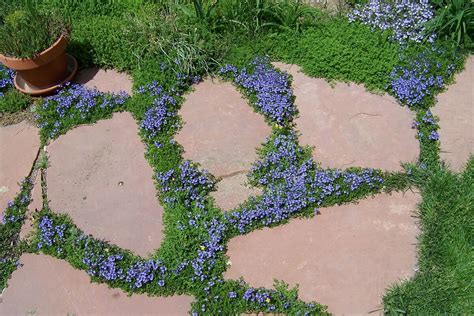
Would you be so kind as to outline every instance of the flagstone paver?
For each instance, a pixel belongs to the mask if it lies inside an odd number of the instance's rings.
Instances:
[[[83,84],[89,88],[95,88],[103,92],[119,93],[120,91],[124,91],[131,95],[133,83],[131,78],[128,74],[119,72],[115,70],[111,69],[107,70],[97,68],[89,68],[82,70],[78,73],[74,79],[74,82]]]
[[[232,84],[225,82],[221,82],[216,79],[206,79],[205,81],[195,86],[195,90],[187,96],[180,113],[185,123],[182,129],[175,138],[185,149],[184,158],[200,163],[202,167],[218,177],[229,178],[218,184],[218,190],[215,196],[218,204],[223,200],[218,196],[229,196],[230,192],[234,191],[235,198],[240,199],[220,204],[221,207],[226,209],[236,205],[241,202],[252,193],[244,184],[240,176],[232,181],[230,178],[249,171],[253,162],[257,160],[256,148],[260,146],[270,134],[271,130],[264,121],[262,116],[254,112],[247,102]]]
[[[131,250],[140,255],[144,255],[159,247],[162,237],[162,217],[163,209],[158,201],[152,179],[153,171],[144,157],[144,146],[139,137],[137,124],[129,113],[115,113],[112,119],[100,121],[94,125],[75,128],[52,143],[48,148],[50,159],[50,166],[47,172],[48,198],[53,211],[68,213],[82,230],[99,238],[105,238],[120,246]]]
[[[0,127],[0,207],[1,213],[6,208],[9,201],[12,201],[19,191],[18,183],[27,176],[32,167],[38,152],[40,144],[38,133],[38,129],[25,121],[18,124]]]
[[[300,141],[304,145],[316,146],[313,154],[315,159],[325,167],[345,168],[351,166],[379,168],[387,170],[401,170],[400,162],[409,162],[415,160],[419,154],[419,144],[415,137],[415,130],[411,129],[413,116],[408,109],[398,105],[394,99],[388,96],[379,96],[366,91],[363,86],[353,84],[337,83],[334,88],[323,79],[311,78],[305,75],[300,71],[298,66],[279,63],[274,64],[281,69],[290,73],[293,77],[293,87],[296,98],[295,103],[299,111],[299,116],[296,120],[297,127],[301,133]]]
[[[447,91],[438,96],[438,102],[432,110],[434,114],[440,118],[440,127],[439,131],[441,147],[441,158],[449,163],[451,168],[458,172],[462,169],[470,155],[474,153],[474,56],[468,58],[464,71],[456,76],[456,83],[448,87]]]
[[[192,297],[186,296],[158,297],[149,297],[145,295],[134,295],[130,297],[119,289],[110,289],[104,284],[90,283],[90,279],[86,272],[74,269],[67,262],[43,255],[25,254],[21,258],[23,266],[14,272],[12,278],[9,282],[9,286],[2,295],[0,306],[0,315],[7,315],[98,315],[187,315],[192,301]]]
[[[211,196],[213,196],[217,204],[225,210],[230,210],[236,207],[244,201],[250,196],[256,196],[261,194],[261,190],[257,188],[251,187],[247,184],[247,178],[246,173],[241,173],[234,176],[222,179],[217,184],[217,191],[211,193]]]
[[[416,237],[418,232],[413,213],[420,198],[418,194],[408,192],[389,195],[384,194],[352,204],[321,209],[321,214],[309,219],[294,219],[287,224],[276,228],[260,230],[247,235],[234,238],[228,243],[228,254],[232,265],[225,274],[226,279],[237,279],[241,276],[254,287],[264,286],[272,287],[274,278],[285,281],[292,286],[300,284],[300,298],[307,301],[313,300],[328,306],[329,311],[338,314],[365,314],[380,307],[381,297],[387,287],[398,280],[412,275],[416,264]]]

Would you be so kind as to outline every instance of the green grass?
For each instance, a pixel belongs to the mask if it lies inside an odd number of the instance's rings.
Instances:
[[[420,174],[415,174],[414,180],[421,190],[423,199],[418,212],[421,233],[418,240],[419,257],[418,261],[419,271],[411,280],[393,286],[386,294],[383,300],[386,311],[390,314],[424,314],[428,315],[443,314],[472,314],[474,310],[474,289],[473,291],[474,259],[473,240],[474,234],[474,157],[471,157],[464,172],[458,175],[442,168]]]

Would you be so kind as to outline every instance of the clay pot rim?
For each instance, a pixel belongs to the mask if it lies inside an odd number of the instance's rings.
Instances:
[[[52,45],[33,57],[31,58],[26,58],[8,57],[0,53],[0,57],[3,59],[13,62],[20,62],[24,61],[35,60],[44,57],[58,46],[64,41],[67,43],[68,39],[68,37],[63,34],[62,33],[59,37]]]
[[[69,38],[65,34],[61,34],[59,38],[48,48],[32,58],[23,58],[7,57],[0,54],[0,62],[4,64],[7,67],[18,71],[22,71],[31,70],[40,67],[49,63],[55,59],[59,56],[64,53],[68,44]]]

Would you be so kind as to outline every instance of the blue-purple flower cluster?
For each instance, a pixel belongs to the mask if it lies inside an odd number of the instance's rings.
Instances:
[[[74,242],[84,248],[84,254],[81,262],[87,267],[88,274],[106,281],[122,280],[128,283],[131,289],[137,289],[154,281],[161,287],[165,286],[165,282],[166,274],[168,270],[160,259],[137,260],[132,264],[127,266],[124,262],[124,255],[120,253],[114,253],[108,244],[96,240],[84,235],[82,235]],[[64,242],[66,227],[64,223],[57,225],[50,216],[46,215],[39,220],[39,240],[37,246],[38,250],[47,247],[54,247],[59,255],[63,251],[61,247]],[[178,271],[173,272],[178,275],[182,270],[182,268]]]
[[[149,135],[154,136],[160,131],[170,117],[174,117],[175,113],[172,109],[176,105],[177,101],[172,95],[167,93],[155,80],[153,82],[145,86],[141,87],[137,90],[138,94],[147,94],[153,97],[153,104],[146,112],[141,124],[141,128],[145,130]],[[173,88],[171,92],[175,92]]]
[[[0,66],[0,98],[4,97],[4,92],[8,89],[13,86],[13,82],[14,72],[11,70],[1,65]]]
[[[444,82],[442,76],[435,73],[439,73],[442,66],[440,63],[435,64],[427,58],[424,54],[420,54],[417,58],[411,61],[408,66],[398,66],[393,69],[390,75],[391,79],[391,89],[396,97],[401,103],[409,106],[410,107],[421,105],[429,97],[433,97],[434,91],[442,89]]]
[[[253,227],[260,225],[268,226],[288,219],[293,215],[311,206],[317,207],[323,205],[329,197],[342,196],[348,197],[362,189],[373,191],[380,189],[383,183],[380,173],[372,169],[364,169],[360,171],[345,171],[329,169],[319,169],[310,158],[302,161],[298,157],[302,152],[297,143],[295,134],[280,135],[270,140],[274,149],[266,154],[263,161],[257,163],[251,173],[258,177],[258,183],[266,186],[264,194],[259,198],[251,198],[249,203],[243,206],[241,210],[228,213],[225,215],[228,222],[238,229],[241,234],[247,232]]]
[[[31,200],[31,189],[32,185],[31,180],[28,176],[20,182],[20,193],[16,196],[14,201],[7,202],[7,209],[3,212],[2,221],[3,224],[13,223],[20,223],[24,220],[25,216],[25,211]]]
[[[428,0],[421,0],[417,1],[411,0],[398,0],[394,1],[376,0],[370,0],[365,4],[358,4],[353,11],[349,13],[348,17],[350,22],[358,21],[375,29],[379,29],[383,31],[388,30],[393,31],[392,40],[402,44],[411,40],[416,42],[420,42],[426,39],[432,43],[435,39],[437,34],[431,34],[427,35],[424,24],[434,18],[434,11]]]
[[[166,193],[171,191],[174,195],[183,193],[182,197],[186,207],[194,205],[201,209],[204,208],[205,197],[207,193],[213,190],[215,184],[210,175],[206,170],[200,171],[197,166],[188,161],[184,161],[179,167],[179,174],[176,175],[176,171],[172,169],[166,172],[157,173],[156,177],[160,184],[162,192]],[[166,203],[172,203],[176,201],[176,198],[172,196],[168,196],[164,199]]]
[[[194,273],[193,281],[203,281],[210,278],[211,273],[215,265],[218,256],[224,249],[223,241],[226,228],[225,224],[215,218],[210,221],[203,224],[207,232],[206,236],[204,240],[197,251],[197,256],[191,263]],[[208,286],[210,287],[214,285],[215,280],[211,280]]]
[[[53,221],[49,216],[45,216],[40,219],[39,225],[39,229],[40,233],[39,237],[39,241],[37,245],[37,249],[40,249],[44,247],[52,247],[56,242],[59,246],[64,242],[64,235],[66,227],[65,224],[58,225],[54,225]],[[58,253],[63,252],[60,246],[57,249]]]
[[[294,99],[293,92],[291,88],[289,75],[275,69],[267,58],[259,57],[251,61],[250,69],[244,68],[239,71],[235,66],[230,65],[226,65],[219,70],[220,74],[224,76],[229,77],[239,86],[244,89],[249,96],[255,96],[255,106],[267,117],[272,121],[281,125],[292,120],[296,114],[297,110],[293,103]]]
[[[165,280],[167,269],[159,259],[140,260],[128,267],[121,267],[120,265],[124,257],[122,254],[111,254],[106,256],[96,251],[86,248],[85,254],[83,258],[83,263],[88,267],[87,271],[89,275],[101,278],[107,281],[122,280],[128,283],[130,287],[136,289],[141,288],[145,285],[150,283],[155,280],[157,284],[162,288],[165,284]]]
[[[84,85],[76,84],[67,84],[55,95],[45,98],[44,101],[37,110],[37,117],[40,128],[48,128],[50,131],[48,137],[53,138],[57,136],[63,129],[68,127],[65,122],[76,121],[85,121],[97,112],[111,113],[122,106],[129,97],[124,91],[117,94],[108,94],[102,93],[95,89],[87,89]]]
[[[438,123],[433,115],[430,110],[428,110],[422,114],[421,117],[419,115],[419,120],[414,122],[412,126],[412,128],[416,128],[419,130],[418,133],[418,138],[423,139],[425,135],[428,136],[428,140],[432,141],[436,141],[439,140],[439,134],[437,131],[438,127]]]

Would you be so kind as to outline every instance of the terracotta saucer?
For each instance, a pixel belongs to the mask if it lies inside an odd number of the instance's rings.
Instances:
[[[25,94],[29,94],[35,96],[47,94],[55,91],[62,85],[69,81],[73,78],[77,71],[78,66],[77,61],[72,55],[67,54],[67,73],[65,79],[61,82],[53,86],[49,87],[45,89],[40,89],[30,86],[22,79],[20,75],[16,74],[14,78],[14,84],[17,89]]]

